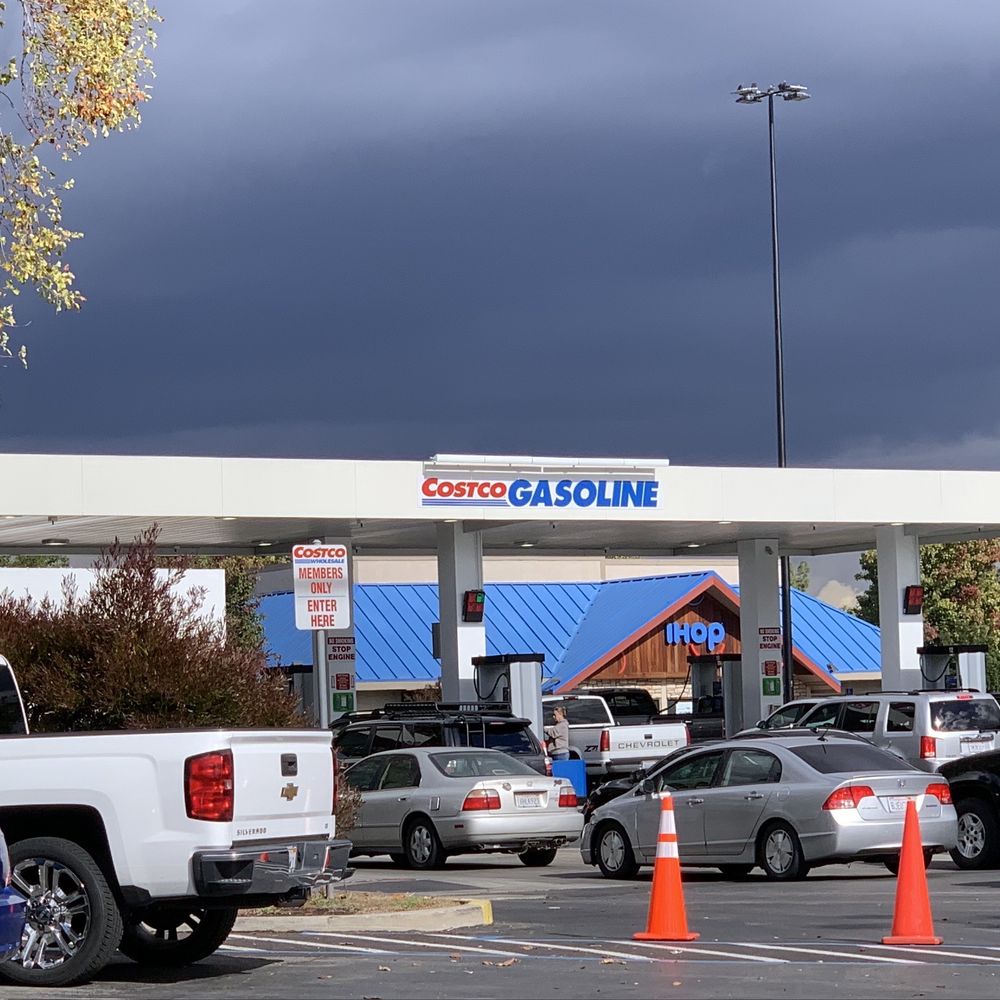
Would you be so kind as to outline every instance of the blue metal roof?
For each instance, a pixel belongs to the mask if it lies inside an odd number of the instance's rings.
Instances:
[[[485,585],[487,653],[544,652],[546,689],[572,682],[604,655],[708,580],[727,586],[715,573],[707,572],[590,583],[529,583]],[[423,681],[429,684],[440,679],[440,663],[431,656],[431,624],[439,619],[437,585],[426,584],[360,584],[354,590],[357,673],[359,682]],[[792,603],[795,647],[826,673],[880,671],[879,628],[797,590]],[[260,606],[269,651],[277,662],[286,665],[312,663],[311,633],[295,629],[292,594],[280,594],[263,598]]]

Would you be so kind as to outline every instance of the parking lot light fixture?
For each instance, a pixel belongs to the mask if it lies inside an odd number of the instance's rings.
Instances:
[[[772,279],[774,323],[778,468],[786,468],[785,415],[784,386],[777,215],[774,121],[774,98],[779,97],[785,101],[804,101],[810,97],[806,86],[784,82],[763,88],[754,83],[738,86],[734,93],[738,104],[758,104],[767,99],[770,176]],[[788,700],[794,697],[792,650],[791,574],[789,558],[786,554],[780,560],[781,611],[784,697]]]

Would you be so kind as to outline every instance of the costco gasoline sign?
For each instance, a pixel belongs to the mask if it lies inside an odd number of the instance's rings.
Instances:
[[[292,550],[295,614],[296,627],[301,630],[348,629],[351,625],[349,559],[347,545],[339,543],[296,544]]]
[[[424,478],[421,489],[421,505],[426,507],[583,508],[657,508],[659,483],[655,480],[579,479],[522,479],[508,480],[444,478],[435,476]]]

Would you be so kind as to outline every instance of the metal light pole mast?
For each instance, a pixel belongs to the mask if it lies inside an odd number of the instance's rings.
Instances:
[[[768,105],[772,267],[776,393],[777,447],[778,468],[785,468],[787,464],[786,455],[784,381],[780,294],[780,274],[778,240],[776,171],[774,124],[774,97],[779,96],[786,101],[801,101],[810,98],[805,87],[784,82],[762,90],[755,84],[736,88],[737,103],[752,104],[760,103],[766,96]],[[793,683],[793,652],[790,560],[786,554],[780,557],[781,618],[783,671],[782,678],[785,701],[794,698]]]

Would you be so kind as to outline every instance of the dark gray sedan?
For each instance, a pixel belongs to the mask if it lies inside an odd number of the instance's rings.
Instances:
[[[758,865],[773,879],[802,879],[814,865],[865,859],[883,861],[892,871],[898,864],[907,801],[915,800],[926,858],[956,846],[957,821],[948,783],[938,776],[921,771],[878,748],[853,739],[821,734],[804,736],[730,740],[681,754],[628,792],[596,809],[588,819],[581,842],[582,859],[610,878],[626,878],[655,857],[662,792],[671,792],[682,864],[717,867],[730,876],[742,876]]]

